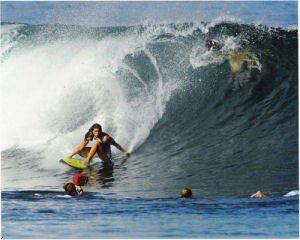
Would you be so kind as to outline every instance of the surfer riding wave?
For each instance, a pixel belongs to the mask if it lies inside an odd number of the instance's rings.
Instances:
[[[72,158],[74,155],[79,154],[82,156],[86,156],[84,163],[84,164],[88,165],[96,153],[98,154],[99,158],[105,162],[109,162],[111,159],[111,145],[115,146],[118,149],[123,152],[125,157],[129,157],[131,155],[130,154],[110,136],[104,132],[102,132],[102,128],[100,124],[96,123],[90,127],[88,131],[85,135],[84,139],[81,143],[68,157],[68,158]],[[94,139],[95,141],[92,147],[86,147],[87,144]]]

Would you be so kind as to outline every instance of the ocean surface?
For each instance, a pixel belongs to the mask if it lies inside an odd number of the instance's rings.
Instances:
[[[233,18],[219,18],[213,21],[200,23],[146,24],[131,26],[96,27],[62,24],[43,24],[1,23],[1,158],[2,238],[8,238],[233,238],[299,237],[298,155],[298,29],[291,27],[275,27],[238,21]],[[95,122],[100,123],[105,131],[133,154],[127,159],[113,148],[114,169],[105,169],[97,157],[92,168],[84,171],[90,178],[84,196],[71,198],[64,194],[63,187],[77,171],[60,163],[59,159],[67,156],[82,140],[86,131]],[[253,81],[240,90],[234,91],[229,88],[230,67],[227,60],[215,53],[205,53],[204,45],[207,38],[218,40],[220,47],[219,52],[224,53],[244,40],[248,50],[257,55],[262,65],[262,71],[252,70]],[[185,185],[193,190],[193,199],[180,199],[180,191]],[[248,197],[258,189],[271,195],[268,199],[252,199]]]
[[[65,239],[72,238],[165,238],[245,238],[284,238],[288,236],[298,238],[298,206],[299,200],[298,196],[282,197],[255,200],[247,198],[231,199],[219,199],[197,198],[186,200],[175,198],[130,198],[122,197],[112,194],[104,194],[100,191],[87,193],[84,197],[71,197],[65,196],[59,191],[3,191],[2,196],[2,237],[7,238],[61,238]]]

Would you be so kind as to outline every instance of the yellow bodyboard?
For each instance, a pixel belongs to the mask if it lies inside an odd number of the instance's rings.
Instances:
[[[80,159],[67,158],[65,159],[61,159],[60,162],[61,162],[68,165],[69,166],[70,166],[77,169],[84,169],[88,167],[89,167],[89,165],[85,165],[84,162],[84,160]]]

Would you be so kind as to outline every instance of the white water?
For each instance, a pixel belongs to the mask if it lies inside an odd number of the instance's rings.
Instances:
[[[132,152],[145,141],[153,127],[164,113],[166,105],[172,94],[182,83],[171,76],[162,75],[155,57],[148,48],[148,44],[159,35],[163,33],[184,36],[191,34],[197,27],[203,30],[213,25],[206,26],[200,25],[175,30],[171,26],[148,25],[141,35],[138,31],[106,37],[100,40],[91,38],[85,34],[56,39],[49,37],[49,31],[46,27],[31,36],[33,41],[25,41],[27,37],[19,32],[20,27],[26,28],[26,25],[6,25],[2,28],[1,37],[2,41],[1,57],[1,113],[2,117],[1,126],[1,150],[13,147],[47,149],[46,154],[47,158],[56,159],[67,155],[81,142],[84,134],[93,123],[98,122],[103,126],[103,130],[112,135],[116,141]],[[156,83],[145,83],[136,70],[129,67],[124,61],[124,57],[129,54],[135,55],[142,51],[152,64],[157,76]],[[222,62],[222,58],[215,57],[208,54],[201,55],[203,43],[197,41],[190,57],[190,62],[194,68],[213,63]],[[117,74],[120,70],[125,71],[133,76],[143,87],[135,89],[135,97],[128,97],[132,91],[132,85],[125,85]],[[234,39],[219,39],[226,50]]]
[[[58,159],[68,154],[81,142],[86,131],[93,123],[97,122],[101,124],[104,131],[112,135],[119,143],[130,151],[136,149],[147,137],[153,127],[163,114],[167,102],[176,86],[161,76],[155,59],[147,48],[147,37],[132,33],[125,36],[113,37],[107,37],[100,40],[90,39],[86,37],[80,37],[70,40],[60,40],[48,42],[42,42],[36,45],[15,48],[1,61],[1,113],[2,117],[1,126],[1,150],[14,146],[25,148],[40,148],[45,149],[46,159]],[[142,83],[150,89],[141,93],[139,98],[129,99],[127,94],[130,89],[120,83],[117,74],[118,70],[127,68],[128,72],[134,73],[136,78],[143,81],[134,70],[130,69],[123,61],[127,54],[135,54],[136,51],[144,51],[151,61],[158,76],[156,84],[150,86],[146,83]],[[2,55],[16,44],[8,38],[2,51]],[[13,36],[12,31],[16,32],[17,26],[2,30],[6,36]],[[47,167],[51,167],[52,163],[46,162]]]
[[[190,62],[193,67],[193,68],[204,67],[210,64],[219,64],[223,62],[224,62],[226,53],[229,51],[236,49],[239,45],[240,37],[231,37],[233,36],[227,37],[221,36],[218,38],[213,39],[216,40],[221,47],[218,51],[206,51],[205,46],[205,41],[201,42],[201,43],[194,46],[190,55]]]

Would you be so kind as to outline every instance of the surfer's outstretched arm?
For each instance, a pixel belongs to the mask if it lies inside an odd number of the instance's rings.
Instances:
[[[110,143],[118,149],[123,152],[123,153],[125,157],[129,157],[130,155],[130,153],[129,153],[120,145],[112,138],[110,136]]]
[[[68,156],[68,158],[72,158],[75,154],[79,153],[83,148],[84,150],[84,147],[88,144],[90,140],[89,138],[85,138],[79,146]]]
[[[249,65],[249,67],[250,69],[255,68],[259,70],[260,72],[262,68],[262,66],[258,58],[254,53],[248,52],[247,53],[247,58],[244,60],[248,61]]]

